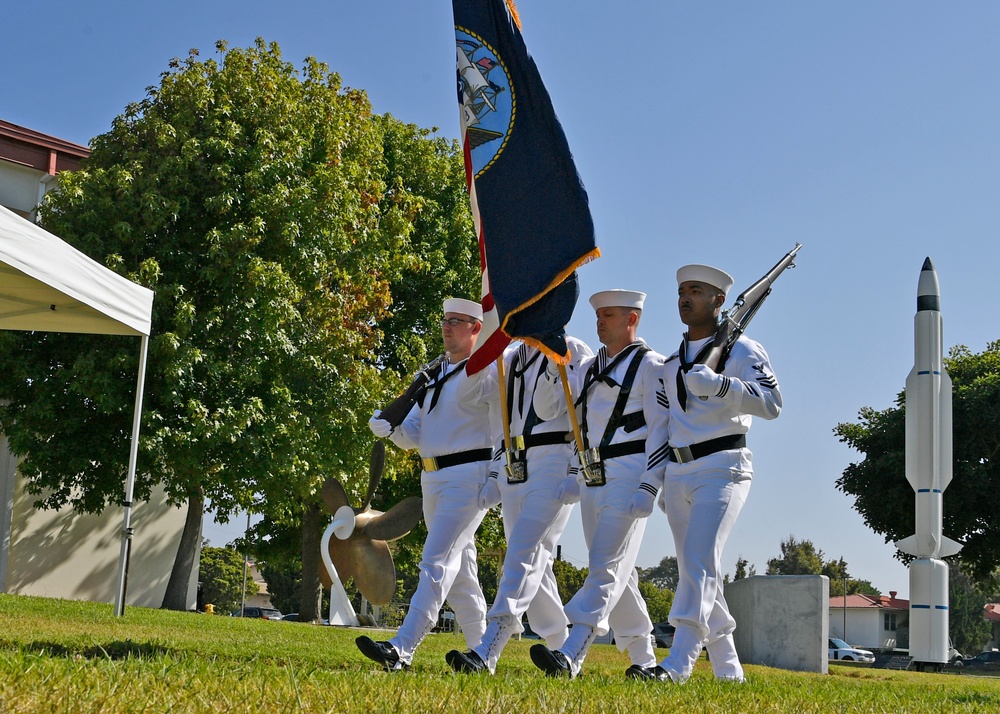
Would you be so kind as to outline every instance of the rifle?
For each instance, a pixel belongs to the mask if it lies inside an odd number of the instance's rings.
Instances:
[[[795,267],[794,258],[801,247],[801,243],[796,243],[794,248],[790,251],[760,279],[738,296],[733,306],[722,312],[720,322],[711,348],[701,362],[714,370],[721,374],[733,346],[771,291],[772,284],[785,269]]]
[[[399,396],[383,409],[381,411],[380,418],[389,422],[395,429],[404,420],[412,408],[421,397],[431,377],[431,373],[441,365],[447,358],[447,354],[443,353],[436,358],[418,370],[411,385]]]

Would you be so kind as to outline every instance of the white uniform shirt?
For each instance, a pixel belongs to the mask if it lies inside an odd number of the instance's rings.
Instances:
[[[623,412],[624,417],[641,411],[646,422],[628,431],[621,426],[615,430],[608,444],[615,444],[645,439],[645,470],[662,472],[665,455],[667,417],[663,380],[664,357],[651,350],[644,354]],[[632,347],[647,346],[640,338],[626,349],[630,353],[618,362],[600,381],[590,383],[586,396],[586,414],[587,448],[593,448],[600,445],[620,392],[620,386],[624,380],[634,354]],[[581,403],[576,409],[582,428],[584,424],[581,391],[595,363],[598,374],[603,373],[614,360],[607,358],[606,349],[602,347],[596,356],[587,359],[569,378],[574,397]],[[554,414],[565,399],[558,378],[551,379],[546,375],[547,388],[536,390],[535,408],[541,418]],[[613,380],[614,385],[609,384],[607,379]]]
[[[734,345],[722,373],[727,379],[722,396],[712,396],[702,400],[688,393],[684,410],[679,404],[677,390],[677,372],[680,367],[679,350],[669,357],[664,368],[664,381],[669,408],[667,429],[670,447],[688,446],[726,435],[744,434],[749,430],[753,416],[769,419],[777,418],[782,406],[782,398],[766,352],[760,344],[745,337],[740,337]],[[751,472],[748,449],[742,449],[743,455],[733,452],[719,452],[685,464],[671,464],[667,470],[681,469],[687,471],[702,467],[724,467],[728,461],[730,469]],[[712,337],[688,344],[686,359],[691,360]]]
[[[505,385],[507,400],[511,407],[509,416],[510,422],[510,433],[512,437],[524,435],[536,385],[545,380],[544,373],[547,360],[537,349],[522,343],[513,346],[504,353]],[[502,423],[500,417],[498,374],[495,363],[462,384],[460,399],[467,401],[487,400],[494,412],[492,421],[498,430],[499,438],[502,438]],[[538,414],[530,433],[570,432],[571,428],[564,398],[561,412],[546,420]],[[567,336],[566,341],[572,357],[566,371],[571,378],[581,369],[580,364],[594,353],[589,346],[575,337]],[[510,376],[513,369],[517,371],[510,391]]]
[[[459,395],[462,385],[470,379],[464,372],[465,361],[455,365],[444,363],[441,370],[430,381],[421,404],[415,405],[406,418],[389,437],[394,444],[404,449],[417,449],[421,457],[435,457],[475,449],[493,447],[488,404],[483,401],[462,400]],[[460,373],[452,375],[457,369]],[[438,391],[437,400],[433,398]]]

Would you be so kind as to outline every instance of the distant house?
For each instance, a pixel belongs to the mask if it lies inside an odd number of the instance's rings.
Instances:
[[[984,608],[984,616],[991,626],[991,639],[985,649],[989,650],[994,649],[1000,649],[1000,603],[987,603]]]
[[[258,588],[257,594],[253,595],[248,595],[246,599],[246,606],[251,606],[273,608],[273,606],[267,584],[260,571],[256,562],[250,562],[249,576],[256,584]]]
[[[32,219],[35,206],[39,203],[45,194],[54,187],[54,178],[57,172],[77,170],[90,152],[88,148],[4,121],[0,119],[0,204],[26,218]]]
[[[57,511],[40,511],[32,506],[37,497],[27,493],[20,476],[16,457],[10,452],[6,437],[0,433],[0,592],[112,603],[115,599],[123,517],[121,507],[110,507],[98,515],[80,515],[67,508]],[[89,154],[89,148],[0,120],[0,205],[33,222],[35,208],[47,192],[55,187],[55,173],[78,169]],[[185,511],[168,505],[163,489],[155,489],[150,501],[134,504],[131,526],[134,530],[125,605],[160,607],[185,520]],[[188,590],[189,608],[196,605],[197,571],[194,567]]]
[[[874,597],[860,594],[833,597],[829,598],[829,629],[831,637],[839,637],[854,646],[865,649],[878,650],[909,647],[908,631],[909,601],[897,598],[897,591],[890,591],[889,596]]]

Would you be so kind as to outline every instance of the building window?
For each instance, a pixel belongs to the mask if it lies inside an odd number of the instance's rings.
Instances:
[[[887,631],[895,632],[897,628],[897,617],[895,613],[884,613],[884,630]]]

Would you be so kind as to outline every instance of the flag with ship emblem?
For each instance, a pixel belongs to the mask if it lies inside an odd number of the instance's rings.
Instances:
[[[513,0],[453,0],[457,51],[457,89],[460,108],[467,185],[480,248],[484,325],[466,369],[473,374],[497,358],[512,338],[536,346],[559,363],[568,362],[565,332],[579,293],[575,269],[599,255],[587,193],[578,174],[567,141],[536,66],[525,45]]]

